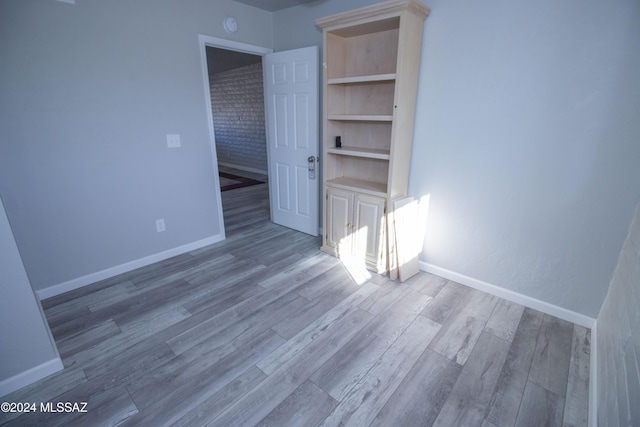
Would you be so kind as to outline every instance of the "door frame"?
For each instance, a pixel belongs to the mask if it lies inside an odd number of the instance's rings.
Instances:
[[[262,56],[273,52],[273,49],[260,46],[247,44],[235,41],[199,34],[198,39],[200,51],[202,72],[205,96],[209,133],[209,137],[211,149],[214,174],[215,194],[218,210],[220,233],[222,240],[226,239],[220,184],[214,125],[213,120],[212,103],[208,71],[206,51],[207,46]]]

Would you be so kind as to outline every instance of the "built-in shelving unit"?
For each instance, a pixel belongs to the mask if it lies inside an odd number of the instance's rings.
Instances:
[[[386,215],[387,207],[393,199],[406,194],[413,129],[418,70],[423,22],[430,10],[418,0],[392,0],[320,19],[315,22],[323,29],[324,76],[323,165],[325,200],[323,250],[339,256],[345,255],[345,250],[352,257],[362,257],[368,268],[381,272],[388,269],[387,251],[389,247]],[[335,142],[338,135],[343,146],[337,148]]]

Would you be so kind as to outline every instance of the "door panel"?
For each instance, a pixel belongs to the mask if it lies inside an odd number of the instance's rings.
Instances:
[[[377,264],[379,254],[381,222],[384,211],[385,200],[377,197],[358,194],[355,198],[355,211],[353,237],[354,255],[358,258],[364,258],[370,263]]]
[[[327,188],[327,228],[326,232],[327,236],[327,245],[331,247],[340,254],[351,254],[351,240],[349,236],[350,230],[350,222],[353,215],[353,193],[335,189]]]
[[[275,223],[313,235],[318,234],[319,169],[315,163],[316,171],[314,178],[308,173],[309,163],[308,159],[313,158],[315,162],[319,155],[318,110],[319,106],[318,81],[318,47],[304,48],[265,55],[263,62],[265,89],[265,109],[267,134],[269,175],[271,206],[271,219]]]
[[[289,184],[289,166],[285,164],[277,164],[276,167],[277,171],[276,175],[277,179],[277,189],[276,193],[277,205],[277,209],[280,211],[290,211]]]

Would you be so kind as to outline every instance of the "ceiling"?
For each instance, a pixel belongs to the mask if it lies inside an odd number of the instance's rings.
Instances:
[[[311,2],[317,0],[234,0],[237,2],[241,3],[258,8],[268,11],[273,12],[295,6]]]

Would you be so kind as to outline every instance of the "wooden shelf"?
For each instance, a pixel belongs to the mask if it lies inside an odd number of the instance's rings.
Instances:
[[[392,81],[396,80],[396,73],[389,73],[387,74],[368,75],[360,76],[346,77],[338,78],[334,78],[328,79],[327,84],[332,85],[356,84],[363,83],[370,83]]]
[[[345,190],[356,191],[362,193],[380,197],[386,197],[387,189],[386,184],[347,177],[341,177],[325,181],[326,185],[337,188],[340,188]]]
[[[345,121],[383,122],[393,122],[393,115],[362,115],[340,114],[329,114],[327,118],[328,120]]]
[[[328,148],[327,152],[331,154],[375,159],[388,160],[390,159],[390,155],[389,150],[375,149],[370,148],[352,147],[344,146],[340,148]]]
[[[384,272],[391,267],[395,273],[397,267],[393,224],[387,222],[386,210],[388,201],[406,194],[412,142],[419,58],[421,47],[423,22],[429,10],[420,0],[387,0],[380,3],[318,19],[316,23],[323,31],[323,62],[325,66],[323,84],[323,177],[325,194],[323,220],[323,250],[336,255],[353,257],[373,271]],[[340,148],[335,148],[335,140],[340,135],[344,145]]]

